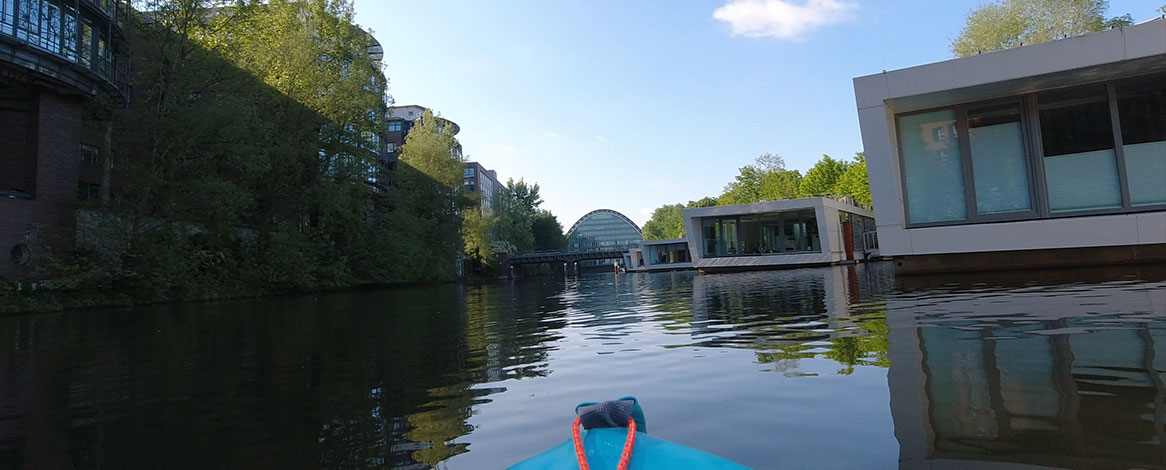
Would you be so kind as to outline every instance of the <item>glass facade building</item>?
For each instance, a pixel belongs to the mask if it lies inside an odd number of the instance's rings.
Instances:
[[[1166,96],[1166,19],[1161,18],[1122,28],[854,78],[854,87],[873,203],[878,210],[880,255],[893,257],[899,274],[1162,262],[1166,257]]]
[[[568,252],[625,251],[630,248],[639,246],[643,240],[640,228],[624,215],[612,210],[602,209],[587,214],[580,218],[569,230],[567,234]]]

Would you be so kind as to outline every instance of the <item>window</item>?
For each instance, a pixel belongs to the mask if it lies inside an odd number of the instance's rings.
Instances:
[[[1117,98],[1126,174],[1132,206],[1141,206],[1166,204],[1166,86],[1158,76],[1154,79],[1129,82],[1117,85]]]
[[[466,167],[464,170],[464,177],[467,178],[472,178],[475,176],[476,172],[474,167]]]
[[[388,131],[401,131],[402,129],[402,121],[398,120],[393,120],[388,123]]]
[[[63,25],[62,56],[72,62],[76,62],[77,58],[77,44],[78,38],[77,33],[77,20],[76,13],[70,11],[64,15]]]
[[[1166,206],[1166,76],[1160,74],[1113,82],[1046,91],[1014,98],[897,116],[899,152],[908,226],[987,222],[1150,210]]]
[[[0,0],[0,33],[12,35],[13,33],[13,29],[15,22],[15,0]]]
[[[1021,109],[1019,103],[1010,103],[971,110],[968,111],[969,145],[973,171],[977,214],[990,214],[1032,211],[1032,200],[1029,185],[1029,174],[1021,118]]]
[[[904,116],[899,118],[900,150],[907,196],[908,218],[911,223],[920,223],[965,220],[967,215],[960,147],[958,138],[956,110],[949,109]]]
[[[1055,213],[1060,212],[1122,207],[1122,198],[1118,175],[1113,132],[1105,86],[1093,86],[1045,93],[1038,96],[1041,139],[1044,151],[1043,161],[1050,210]]]
[[[821,252],[821,246],[815,212],[811,210],[760,214],[750,214],[738,216],[702,218],[702,228],[703,252],[705,257],[716,257],[746,255],[751,256],[786,253],[805,252]]]
[[[85,164],[100,165],[100,156],[98,148],[94,146],[84,144],[80,144],[80,148],[81,162]]]
[[[82,22],[80,42],[80,63],[87,67],[91,66],[93,54],[93,40],[94,30],[91,24],[88,20]]]
[[[100,198],[100,185],[98,184],[83,182],[78,182],[78,197],[80,201],[96,200]]]
[[[396,144],[393,142],[388,142],[386,145],[386,151],[389,152],[395,152],[396,150]]]

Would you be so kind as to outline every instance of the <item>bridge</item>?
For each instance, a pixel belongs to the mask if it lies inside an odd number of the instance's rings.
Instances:
[[[511,266],[556,262],[570,263],[587,260],[618,259],[622,259],[627,249],[618,251],[600,251],[578,252],[570,252],[562,250],[543,251],[520,255],[510,257],[508,261]]]

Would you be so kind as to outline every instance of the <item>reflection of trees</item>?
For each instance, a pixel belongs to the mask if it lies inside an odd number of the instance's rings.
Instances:
[[[133,468],[137,467],[296,468],[305,466],[426,468],[467,448],[456,440],[471,432],[467,422],[473,408],[504,388],[476,385],[496,379],[545,375],[546,343],[557,337],[546,333],[564,325],[559,285],[521,284],[511,288],[469,288],[454,286],[319,295],[299,298],[151,307],[141,309],[0,318],[0,432],[0,466],[77,467]]]
[[[888,345],[884,295],[892,279],[888,269],[877,264],[854,268],[805,269],[786,271],[748,273],[726,276],[700,276],[693,281],[692,322],[692,345],[708,347],[739,347],[757,350],[757,361],[764,364],[775,364],[777,370],[794,376],[800,360],[822,357],[844,365],[839,374],[851,374],[856,366],[888,367],[887,351]]]

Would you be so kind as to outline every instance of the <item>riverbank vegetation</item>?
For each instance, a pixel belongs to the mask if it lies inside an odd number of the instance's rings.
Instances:
[[[864,154],[859,151],[851,161],[838,160],[826,155],[803,175],[797,170],[786,169],[783,158],[774,154],[764,154],[758,157],[754,163],[740,168],[739,174],[725,186],[723,192],[716,198],[708,197],[682,204],[665,205],[655,209],[650,219],[643,227],[644,240],[654,240],[680,238],[685,234],[682,213],[684,209],[791,199],[822,196],[832,197],[853,196],[857,204],[868,208],[872,205]]]
[[[382,160],[384,116],[391,99],[378,57],[369,53],[373,38],[354,24],[352,0],[253,1],[155,0],[135,4],[143,12],[132,16],[133,95],[127,107],[91,102],[86,113],[112,124],[112,149],[104,166],[110,183],[96,200],[84,201],[75,236],[46,241],[37,282],[6,282],[0,289],[1,311],[49,310],[92,306],[225,298],[365,286],[454,280],[460,251],[462,215],[474,203],[463,188],[461,156],[451,130],[428,111],[409,134],[396,168]]]

